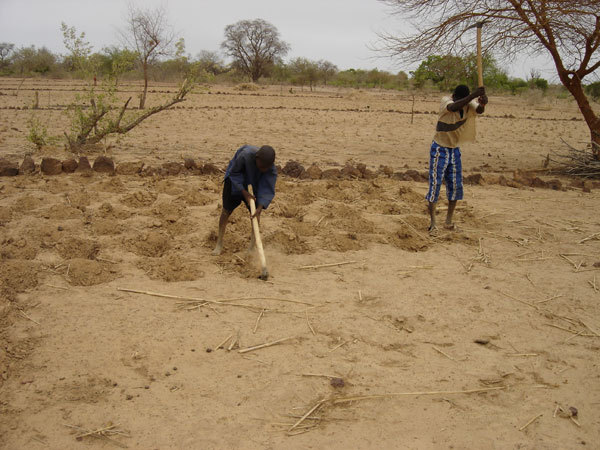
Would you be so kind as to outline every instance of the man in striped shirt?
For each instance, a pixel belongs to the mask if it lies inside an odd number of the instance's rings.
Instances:
[[[471,142],[475,140],[475,116],[483,113],[488,100],[483,87],[479,87],[472,94],[467,86],[459,84],[454,91],[452,97],[443,97],[434,138],[430,150],[429,189],[426,197],[431,220],[429,231],[434,235],[437,231],[435,214],[441,186],[445,180],[447,196],[449,203],[445,225],[446,229],[455,229],[452,218],[458,200],[462,200],[463,195],[461,155],[459,145],[465,142]]]

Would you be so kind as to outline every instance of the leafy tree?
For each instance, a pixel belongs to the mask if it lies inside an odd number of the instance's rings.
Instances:
[[[288,44],[281,40],[279,33],[275,26],[262,19],[243,20],[227,26],[224,33],[225,38],[221,45],[225,53],[232,58],[234,67],[255,82],[262,76],[266,76],[275,63],[287,54],[290,48]]]
[[[317,66],[320,78],[323,80],[324,85],[327,85],[327,82],[336,75],[338,71],[338,67],[330,61],[322,60],[317,61]]]
[[[225,72],[227,70],[224,63],[222,59],[217,52],[211,51],[203,50],[198,53],[196,57],[195,62],[199,68],[213,75],[218,75]]]
[[[423,54],[455,54],[475,48],[474,39],[476,33],[467,30],[470,25],[485,21],[483,32],[483,45],[488,52],[495,51],[509,58],[519,54],[545,53],[551,57],[561,82],[574,98],[589,129],[594,157],[600,161],[600,118],[592,108],[585,94],[583,80],[600,68],[600,2],[596,0],[465,0],[460,2],[448,0],[379,0],[391,7],[392,13],[410,20],[415,30],[412,34],[401,36],[382,33],[379,49],[391,56],[409,62],[419,61]]]
[[[311,92],[313,90],[313,86],[317,81],[319,77],[319,68],[318,63],[305,58],[300,57],[290,61],[288,66],[290,71],[292,82],[303,87],[304,85],[309,84]]]
[[[120,79],[125,73],[129,72],[135,68],[135,64],[139,56],[137,53],[126,48],[120,48],[116,46],[109,47],[106,47],[102,50],[105,57],[104,61],[105,63],[104,72],[114,79],[115,88],[117,86]]]
[[[57,62],[57,57],[49,50],[45,47],[37,48],[34,45],[29,47],[21,47],[14,52],[11,58],[12,64],[13,66],[21,76],[25,75],[29,75],[33,73],[40,74],[45,74],[53,70]]]
[[[586,93],[596,101],[600,101],[600,81],[596,81],[586,86]]]
[[[125,42],[127,48],[136,53],[143,72],[144,83],[144,87],[140,97],[139,108],[144,109],[147,95],[149,67],[161,57],[173,54],[173,45],[175,38],[171,27],[168,22],[166,10],[162,7],[158,7],[154,9],[148,8],[138,8],[130,4],[127,17],[127,25],[126,30],[121,32],[122,37]]]

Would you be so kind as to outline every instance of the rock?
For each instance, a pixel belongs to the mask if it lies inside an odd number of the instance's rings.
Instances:
[[[561,181],[557,179],[552,179],[547,182],[547,187],[554,190],[562,191],[563,189],[563,187]]]
[[[592,182],[587,180],[583,182],[582,190],[586,193],[591,193],[592,187]]]
[[[18,175],[19,171],[18,165],[17,163],[13,163],[4,158],[0,158],[0,176],[14,176]]]
[[[480,173],[476,173],[466,176],[464,179],[465,184],[474,185],[485,185],[483,177]]]
[[[345,385],[345,383],[343,379],[338,377],[332,377],[330,380],[330,385],[335,388],[343,388]]]
[[[534,177],[534,178],[530,180],[530,186],[536,188],[549,188],[548,183],[538,177]]]
[[[55,158],[46,157],[42,159],[41,166],[41,172],[46,175],[57,175],[62,173],[62,162]]]
[[[513,177],[514,181],[518,183],[526,186],[530,186],[533,179],[533,176],[529,173],[526,172],[519,169],[518,169],[513,172]]]
[[[152,176],[156,174],[157,174],[157,169],[151,166],[148,166],[144,165],[141,172],[141,176]]]
[[[362,173],[355,167],[350,163],[349,162],[345,164],[345,165],[341,170],[342,175],[346,177],[353,178],[362,178]]]
[[[110,158],[106,156],[101,155],[96,158],[93,164],[93,170],[100,173],[108,173],[113,174],[115,170],[115,166],[114,161]]]
[[[293,160],[289,160],[283,168],[282,173],[288,176],[296,178],[300,178],[305,170],[305,168],[298,162]]]
[[[309,179],[316,180],[321,179],[322,174],[323,172],[316,163],[314,163],[305,171],[304,176]]]
[[[184,167],[189,170],[194,170],[198,169],[198,167],[195,162],[194,159],[187,157],[188,158],[184,158]]]
[[[76,171],[79,172],[91,172],[92,168],[88,159],[86,156],[81,156],[79,159],[78,166]]]
[[[405,172],[406,177],[407,177],[411,180],[419,182],[420,181],[428,181],[428,175],[424,180],[422,175],[417,171],[413,169],[410,169]]]
[[[329,169],[322,172],[321,178],[330,180],[334,179],[338,179],[342,178],[342,174],[340,170],[341,169],[331,168],[333,169]]]
[[[390,177],[393,176],[394,173],[392,168],[388,166],[382,165],[380,165],[379,169],[379,173],[381,173],[386,176]]]
[[[356,168],[363,176],[367,170],[367,166],[363,163],[360,163],[356,164]]]
[[[184,167],[181,163],[175,162],[167,162],[162,164],[161,170],[161,174],[170,176],[174,176],[179,174],[183,171]]]
[[[63,172],[68,173],[74,173],[78,166],[78,162],[74,159],[69,159],[62,162],[62,168]]]
[[[31,156],[27,155],[24,159],[19,169],[19,174],[23,175],[26,174],[30,174],[35,172],[35,164]]]
[[[140,161],[135,162],[126,162],[118,164],[116,168],[116,173],[122,175],[135,175],[141,173],[144,165],[144,163]]]
[[[211,163],[205,163],[201,170],[201,173],[206,175],[210,175],[222,173],[222,172],[215,164]]]
[[[376,178],[377,174],[373,171],[367,168],[366,168],[364,172],[362,174],[364,179],[372,179]]]

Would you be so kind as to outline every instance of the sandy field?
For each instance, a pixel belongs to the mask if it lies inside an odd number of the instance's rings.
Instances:
[[[325,168],[341,168],[348,160],[363,163],[376,175],[367,178],[304,180],[281,175],[274,203],[263,215],[261,230],[271,277],[261,282],[256,254],[247,252],[251,226],[242,208],[233,213],[222,256],[212,256],[221,198],[221,175],[142,176],[78,173],[49,176],[39,174],[0,178],[0,448],[271,449],[558,449],[598,448],[600,437],[600,189],[583,192],[574,180],[559,177],[561,190],[501,185],[490,180],[515,179],[514,170],[539,170],[547,154],[561,148],[560,138],[581,147],[589,134],[573,102],[564,99],[491,97],[486,115],[478,119],[478,142],[462,148],[465,174],[483,173],[484,183],[469,185],[455,215],[459,230],[429,237],[424,182],[404,181],[391,172],[425,171],[440,95],[416,94],[411,125],[412,93],[318,88],[316,92],[276,86],[249,92],[222,86],[205,86],[178,107],[149,119],[129,134],[88,151],[90,160],[103,153],[118,162],[141,161],[153,167],[188,157],[223,168],[238,146],[246,143],[275,146],[281,166],[291,159]],[[35,90],[41,107],[33,113],[56,135],[69,127],[63,110],[80,88],[76,82],[0,79],[0,157],[19,162],[29,153],[38,164],[43,157],[73,158],[58,144],[37,151],[25,138]],[[149,101],[155,105],[176,89],[174,85],[152,85]],[[136,96],[136,85],[123,85],[120,97]],[[446,204],[439,205],[441,222]]]

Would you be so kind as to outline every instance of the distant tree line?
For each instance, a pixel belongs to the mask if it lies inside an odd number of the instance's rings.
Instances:
[[[221,48],[222,52],[203,50],[195,56],[186,53],[184,39],[177,40],[164,21],[166,11],[150,11],[130,9],[125,30],[121,32],[123,45],[106,47],[93,53],[91,47],[83,49],[83,56],[88,63],[87,75],[91,72],[99,79],[112,77],[118,85],[119,79],[145,80],[144,90],[140,96],[140,108],[144,106],[148,79],[155,81],[181,81],[192,74],[198,81],[210,83],[237,83],[246,81],[292,85],[311,90],[320,85],[344,87],[405,90],[414,88],[448,91],[461,82],[474,87],[477,81],[476,56],[430,55],[413,71],[393,73],[375,68],[371,70],[355,69],[339,70],[335,64],[326,60],[315,60],[299,57],[283,61],[291,46],[282,40],[276,27],[261,19],[239,21],[226,27]],[[16,47],[9,43],[0,43],[0,75],[22,77],[41,76],[63,78],[82,78],[83,74],[74,62],[72,48],[67,55],[56,54],[44,47]],[[489,89],[517,94],[530,89],[544,91],[548,90],[548,81],[542,78],[538,72],[532,71],[527,79],[509,77],[492,56],[486,55],[484,59],[484,83]],[[75,29],[63,25],[62,31],[64,36],[76,41]],[[599,87],[593,84],[588,89],[593,98],[598,98]]]

